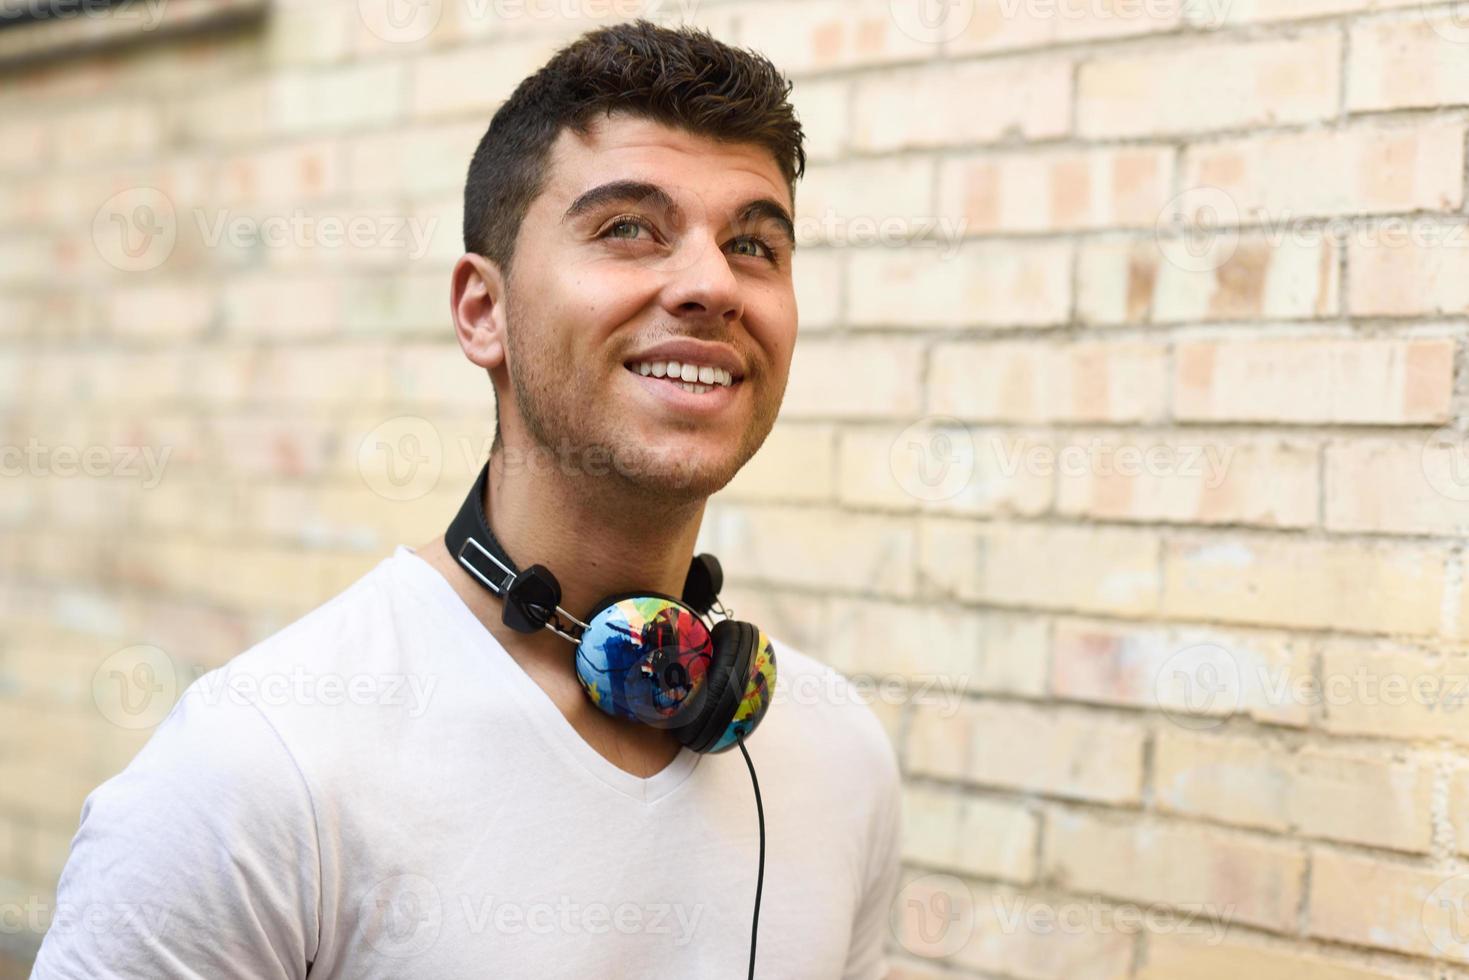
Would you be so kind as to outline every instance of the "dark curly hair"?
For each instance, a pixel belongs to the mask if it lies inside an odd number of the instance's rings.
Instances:
[[[524,80],[495,114],[470,163],[464,195],[463,232],[465,250],[495,261],[508,278],[519,228],[531,204],[544,187],[551,147],[564,126],[584,136],[595,113],[619,110],[720,141],[761,145],[774,155],[794,200],[795,182],[805,173],[804,133],[787,98],[793,86],[768,59],[752,51],[731,48],[703,30],[685,27],[670,30],[643,19],[589,31],[555,53],[543,67]]]

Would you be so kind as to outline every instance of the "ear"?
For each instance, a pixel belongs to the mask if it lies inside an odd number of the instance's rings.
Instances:
[[[451,313],[461,347],[469,360],[480,367],[492,370],[503,365],[506,354],[506,296],[505,281],[498,264],[478,254],[469,253],[461,256],[454,266],[451,281]]]

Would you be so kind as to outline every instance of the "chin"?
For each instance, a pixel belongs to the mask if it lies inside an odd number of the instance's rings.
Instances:
[[[661,448],[628,454],[627,458],[636,460],[636,464],[625,467],[623,474],[628,483],[647,493],[668,499],[693,500],[706,498],[728,485],[743,464],[732,447],[724,446],[702,452],[682,444],[679,439],[672,439]]]

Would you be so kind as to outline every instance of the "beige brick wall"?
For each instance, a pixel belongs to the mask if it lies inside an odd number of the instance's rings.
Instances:
[[[9,70],[0,79],[0,827],[0,978],[23,974],[87,791],[127,763],[187,681],[328,598],[399,544],[438,533],[490,443],[491,391],[452,341],[444,304],[468,156],[498,102],[561,43],[595,23],[645,12],[766,51],[794,80],[812,161],[798,195],[800,339],[782,419],[759,456],[710,506],[702,543],[724,557],[734,609],[853,676],[892,736],[905,770],[904,883],[887,937],[903,979],[1469,980],[1469,363],[1469,4],[1399,0],[822,0],[433,1],[387,14],[388,0],[275,0],[265,17],[237,27]]]

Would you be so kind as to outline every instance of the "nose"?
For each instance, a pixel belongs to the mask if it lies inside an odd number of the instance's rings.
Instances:
[[[723,325],[739,320],[743,315],[743,303],[739,283],[730,266],[728,257],[714,239],[701,236],[690,236],[681,243],[679,249],[671,258],[674,265],[662,299],[667,311],[676,318],[718,322]]]

